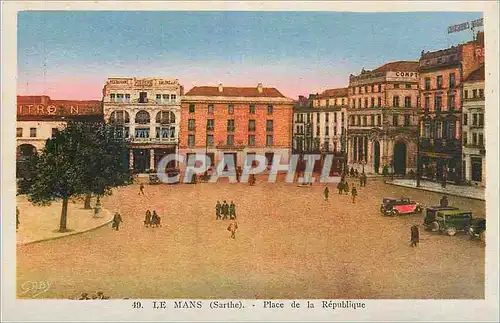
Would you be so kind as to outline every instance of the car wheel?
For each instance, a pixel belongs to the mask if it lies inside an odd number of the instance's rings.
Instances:
[[[450,227],[446,229],[446,234],[449,236],[454,236],[457,232],[456,228],[454,227]]]
[[[394,210],[391,212],[391,216],[399,216],[399,211],[398,210]]]
[[[383,207],[381,207],[380,210],[381,214],[385,216],[386,214],[386,213]]]
[[[430,230],[433,232],[438,232],[440,228],[439,225],[439,223],[435,221],[433,222],[432,222],[430,226]]]

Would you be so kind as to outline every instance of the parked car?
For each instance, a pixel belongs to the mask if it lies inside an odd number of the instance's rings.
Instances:
[[[426,219],[424,221],[424,226],[434,232],[445,232],[447,235],[452,236],[458,232],[463,231],[467,232],[469,227],[472,222],[472,211],[450,210],[442,210],[437,212],[433,218],[429,218],[430,215],[426,215]]]
[[[436,215],[438,211],[454,210],[458,210],[458,208],[457,207],[447,206],[446,207],[442,206],[430,206],[425,209],[424,229],[429,230],[431,229],[431,224],[435,221]]]
[[[380,210],[383,215],[393,216],[407,214],[420,213],[422,212],[422,208],[417,202],[413,201],[406,197],[396,198],[387,197],[383,199],[383,201]]]
[[[486,219],[482,218],[473,218],[470,223],[469,227],[468,232],[472,239],[473,238],[481,238],[481,234],[485,232],[486,228]]]

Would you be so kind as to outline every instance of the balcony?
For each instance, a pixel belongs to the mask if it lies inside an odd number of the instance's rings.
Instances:
[[[126,140],[131,143],[142,144],[176,144],[178,140],[176,137],[164,138],[146,138],[134,137],[130,137],[126,139]]]

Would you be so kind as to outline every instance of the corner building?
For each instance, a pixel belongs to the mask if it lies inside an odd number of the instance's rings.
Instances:
[[[358,75],[350,75],[348,91],[349,98],[348,117],[348,164],[359,172],[363,170],[368,173],[382,173],[384,166],[389,170],[393,169],[394,173],[402,175],[416,167],[416,161],[419,85],[418,62],[410,61],[397,61],[386,64],[371,71],[364,70]]]
[[[103,100],[104,116],[106,121],[119,127],[120,135],[127,139],[129,144],[129,168],[136,172],[142,172],[155,169],[161,159],[168,154],[175,154],[177,150],[179,134],[180,102],[183,90],[177,79],[147,78],[108,78],[103,90]],[[167,167],[174,167],[176,162],[172,162]]]
[[[255,87],[225,87],[221,84],[217,86],[198,86],[193,88],[183,96],[181,108],[181,123],[180,152],[187,160],[196,153],[205,153],[210,157],[212,167],[216,165],[224,158],[230,156],[234,159],[236,167],[243,167],[246,155],[258,154],[267,156],[269,166],[274,159],[274,155],[278,153],[282,155],[281,163],[288,163],[292,139],[292,118],[294,101],[286,97],[275,88],[263,87],[260,83]]]

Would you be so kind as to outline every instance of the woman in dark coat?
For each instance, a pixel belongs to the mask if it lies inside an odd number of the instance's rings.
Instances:
[[[146,213],[144,224],[147,227],[151,225],[151,214],[150,210],[147,210]]]

